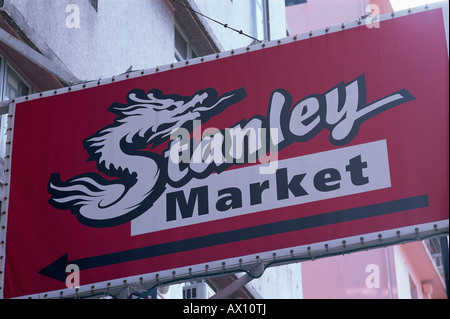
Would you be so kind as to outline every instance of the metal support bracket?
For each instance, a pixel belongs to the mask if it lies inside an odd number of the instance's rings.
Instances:
[[[248,283],[257,277],[261,276],[263,274],[264,270],[264,264],[262,263],[258,263],[258,265],[249,271],[251,275],[251,276],[247,273],[230,284],[218,292],[209,299],[224,299],[226,298],[235,292],[239,289],[243,287]]]

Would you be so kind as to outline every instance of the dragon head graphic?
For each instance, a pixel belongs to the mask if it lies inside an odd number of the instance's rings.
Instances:
[[[51,196],[49,203],[60,210],[69,210],[76,215],[81,223],[94,227],[109,227],[123,224],[146,212],[163,193],[167,184],[166,159],[155,152],[144,150],[150,145],[154,148],[170,138],[171,132],[182,127],[192,131],[192,121],[199,120],[203,123],[221,112],[226,108],[246,98],[244,87],[220,96],[214,88],[208,88],[199,91],[191,96],[183,96],[175,94],[165,95],[160,89],[153,89],[147,92],[140,89],[134,89],[127,94],[127,104],[113,103],[108,110],[117,116],[113,123],[103,128],[82,142],[89,156],[88,161],[96,161],[98,171],[104,174],[94,173],[84,173],[62,182],[59,173],[52,173],[48,185],[48,190]],[[112,179],[107,179],[105,175]]]

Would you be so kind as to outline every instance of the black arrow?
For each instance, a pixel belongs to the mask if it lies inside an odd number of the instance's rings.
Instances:
[[[69,261],[67,253],[62,256],[52,263],[39,271],[39,274],[64,282],[67,276],[66,267],[70,264],[75,264],[81,270],[96,268],[121,263],[197,249],[245,240],[312,228],[383,215],[425,207],[429,205],[427,195],[421,195],[392,201],[327,213],[267,224],[240,229],[171,242],[123,251]]]

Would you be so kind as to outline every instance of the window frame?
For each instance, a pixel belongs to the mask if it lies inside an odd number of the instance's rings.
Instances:
[[[251,8],[251,30],[252,36],[258,39],[263,41],[268,40],[268,36],[269,32],[268,27],[268,14],[267,1],[263,0],[251,0],[250,2]],[[259,10],[261,11],[262,17],[262,21],[258,21]],[[259,30],[260,26],[262,26],[262,30]]]
[[[28,95],[34,93],[33,87],[24,78],[21,74],[8,60],[4,55],[0,54],[0,101],[8,101],[12,99],[6,99],[5,95],[8,83],[8,71],[12,72],[17,79],[24,85],[28,88]],[[0,114],[0,157],[5,157],[6,147],[6,143],[7,121],[8,119],[7,114]]]
[[[198,57],[198,55],[196,51],[187,37],[182,30],[182,28],[176,23],[175,22],[174,29],[174,63],[187,60],[197,57]],[[187,57],[183,57],[183,55],[179,52],[177,48],[176,43],[177,31],[180,36],[181,36],[182,40],[186,43],[186,47]]]
[[[11,71],[18,79],[20,81],[28,88],[28,95],[32,94],[34,91],[33,92],[33,87],[28,82],[21,74],[6,58],[6,57],[0,54],[0,101],[5,101],[10,99],[5,99],[5,94],[8,82],[8,71],[11,70]]]

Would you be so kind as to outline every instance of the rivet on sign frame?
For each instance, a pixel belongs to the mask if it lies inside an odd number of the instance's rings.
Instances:
[[[360,237],[360,241],[363,246],[364,244],[364,237]]]
[[[416,235],[416,239],[419,240],[420,240],[419,232],[419,228],[415,228]]]
[[[324,245],[325,247],[326,252],[328,252],[328,249],[329,245],[327,244]]]
[[[311,32],[310,30],[309,37],[312,37],[313,35],[312,30]]]

